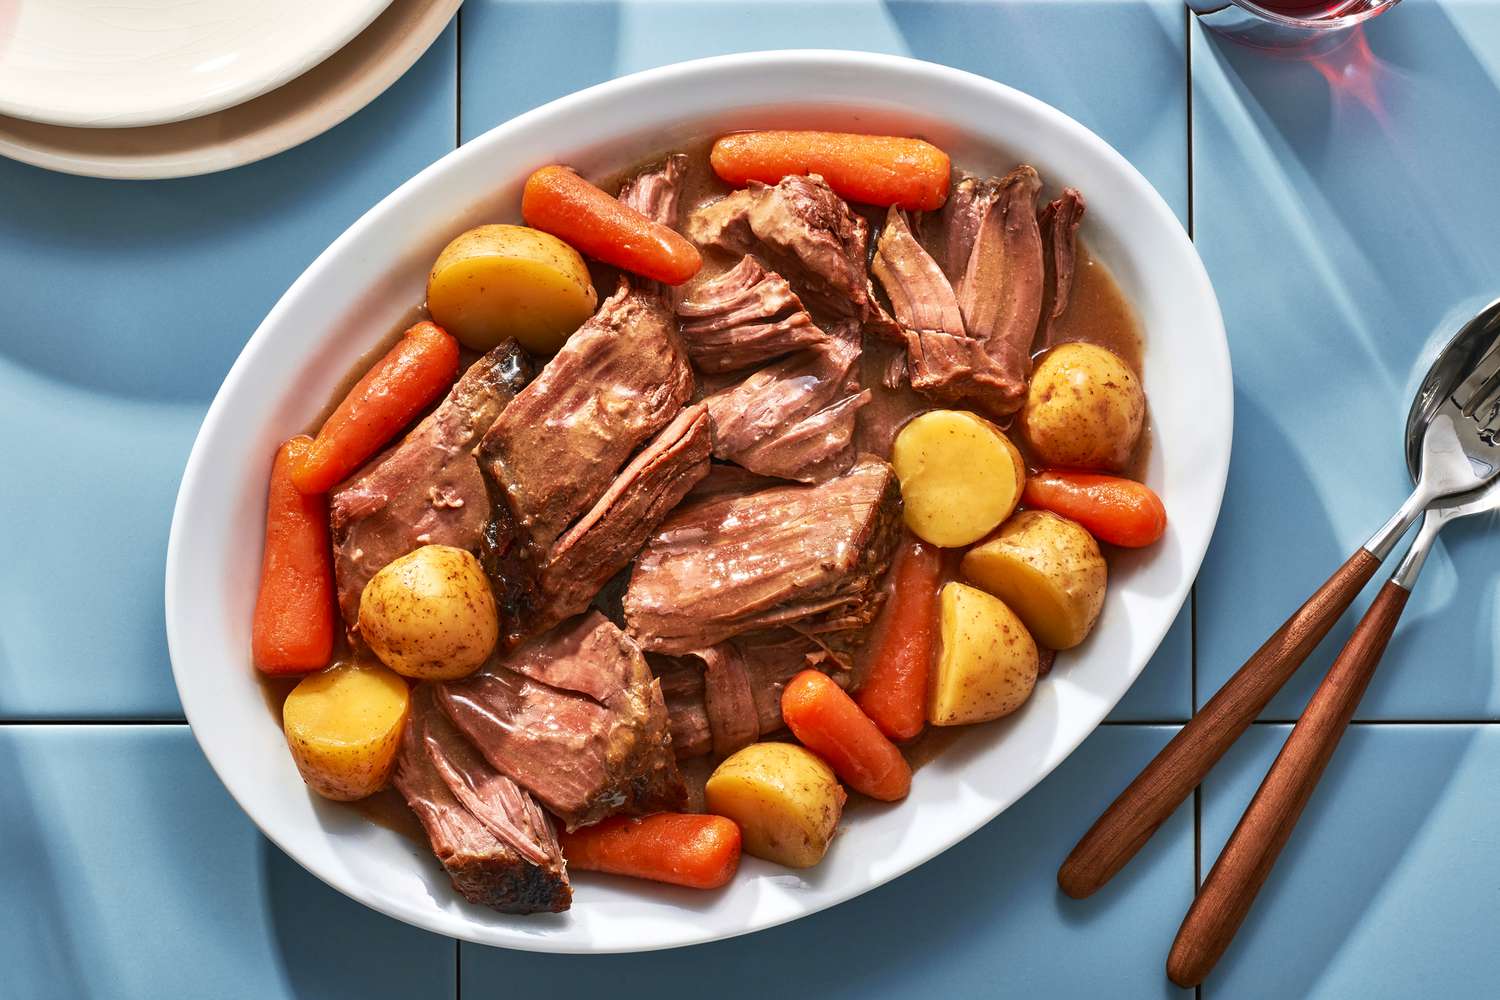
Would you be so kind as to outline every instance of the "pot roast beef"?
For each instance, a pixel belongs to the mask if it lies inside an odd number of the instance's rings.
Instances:
[[[1001,179],[982,180],[967,175],[957,183],[941,216],[941,232],[928,240],[932,254],[915,238],[903,213],[893,208],[879,240],[873,270],[891,301],[894,318],[907,340],[907,373],[913,386],[940,401],[968,403],[1001,417],[1017,410],[1023,401],[1030,370],[1030,355],[1041,315],[1045,270],[1036,205],[1042,182],[1034,169],[1023,164]]]
[[[497,657],[469,678],[436,686],[438,704],[492,767],[530,792],[571,831],[617,813],[642,814],[683,808],[686,791],[675,763],[662,693],[638,645],[595,610]]]
[[[701,403],[685,409],[631,460],[591,510],[554,544],[540,572],[532,628],[540,631],[586,609],[603,586],[626,566],[663,519],[709,471],[713,433],[708,407]]]
[[[691,213],[685,224],[685,234],[697,244],[739,254],[753,253],[791,283],[802,301],[818,313],[864,320],[869,307],[865,268],[869,226],[818,175],[792,176],[771,187],[757,181]]]
[[[705,401],[714,423],[714,455],[759,474],[816,483],[848,471],[856,458],[853,440],[857,413],[871,398],[870,390],[860,390],[859,378],[861,339],[859,324],[845,320],[833,326],[834,334],[818,345],[793,354],[754,373],[739,384],[709,396]]]
[[[785,278],[767,269],[754,255],[746,254],[735,267],[700,285],[677,306],[681,338],[694,366],[705,373],[729,372],[774,359],[790,352],[827,342],[827,335],[816,325]]]
[[[825,669],[839,666],[821,646],[808,637],[785,628],[746,635],[679,657],[657,656],[655,664],[669,716],[673,749],[679,759],[706,755],[725,756],[784,727],[780,706],[782,690],[790,679],[805,668]]]
[[[1075,188],[1065,188],[1060,197],[1049,203],[1042,211],[1039,222],[1043,237],[1047,270],[1042,326],[1039,337],[1039,347],[1053,347],[1055,326],[1066,310],[1069,302],[1076,263],[1076,235],[1086,207],[1083,197]]]
[[[432,848],[457,890],[467,899],[507,913],[559,912],[569,908],[572,893],[552,823],[529,794],[482,761],[434,702],[432,686],[420,683],[413,691],[412,704],[392,780],[425,829]]]
[[[628,630],[645,649],[679,655],[706,648],[742,633],[784,625],[812,635],[858,628],[868,623],[878,608],[878,580],[888,563],[899,532],[900,496],[894,473],[886,461],[863,455],[848,472],[818,485],[783,484],[745,491],[715,489],[689,499],[663,522],[635,563],[622,605]]]
[[[676,336],[673,314],[659,298],[625,285],[601,306],[494,422],[478,448],[481,465],[499,489],[518,530],[536,553],[545,553],[568,526],[600,498],[633,452],[675,416],[692,394],[693,378]]]
[[[333,491],[329,502],[339,608],[347,625],[354,626],[363,587],[376,572],[395,559],[425,544],[442,544],[478,552],[490,511],[484,479],[471,450],[532,375],[531,363],[513,340],[504,342],[469,367],[439,406],[402,439]]]

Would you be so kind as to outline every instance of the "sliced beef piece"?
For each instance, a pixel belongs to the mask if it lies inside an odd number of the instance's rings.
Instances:
[[[1030,370],[1030,352],[1041,311],[1045,268],[1035,205],[1042,182],[1034,169],[1022,164],[1001,180],[960,179],[942,216],[942,233],[927,240],[932,254],[915,238],[904,215],[893,208],[880,239],[873,269],[885,289],[908,344],[908,375],[913,386],[940,401],[969,403],[1000,417],[1014,412],[1022,403]]]
[[[878,241],[872,269],[890,299],[895,320],[901,329],[907,346],[904,376],[915,389],[942,401],[981,401],[994,397],[1008,400],[1025,386],[1009,374],[999,370],[986,351],[984,342],[967,334],[956,294],[946,276],[912,233],[906,214],[892,207]],[[894,369],[885,381],[889,388],[900,383]]]
[[[871,393],[859,386],[860,328],[854,321],[842,321],[825,343],[792,355],[757,372],[739,384],[706,398],[705,402],[714,422],[714,456],[740,465],[759,474],[807,482],[819,482],[848,471],[855,459],[853,438],[858,410],[870,401]]]
[[[330,503],[336,579],[340,611],[349,627],[356,623],[360,595],[371,577],[391,561],[429,542],[478,552],[489,515],[489,503],[484,478],[471,451],[513,397],[522,390],[533,374],[530,362],[514,341],[505,341],[469,367],[439,406],[393,447],[385,451],[333,492]]]
[[[717,373],[733,371],[828,341],[827,334],[816,325],[786,280],[768,269],[753,255],[747,253],[736,266],[700,286],[677,306],[681,337],[694,366],[703,372]]]
[[[789,625],[808,635],[857,628],[868,622],[878,608],[877,581],[888,563],[899,531],[901,495],[891,466],[874,456],[861,456],[847,473],[815,486],[786,484],[744,492],[713,492],[684,504],[665,520],[636,561],[623,603],[628,630],[646,649],[675,655],[706,648],[744,632]]]
[[[692,394],[693,376],[676,335],[674,316],[662,299],[624,285],[574,334],[534,380],[506,408],[481,441],[478,454],[482,469],[493,480],[515,526],[540,559],[558,537],[602,496],[630,455],[676,415]]]
[[[721,757],[784,727],[779,700],[785,683],[802,670],[812,668],[828,671],[837,666],[812,639],[788,630],[774,630],[740,637],[682,657],[656,657],[655,665],[668,709],[674,748],[679,759],[711,754]]]
[[[793,176],[771,186],[756,182],[692,213],[684,226],[687,237],[702,246],[711,246],[734,253],[754,253],[790,282],[802,300],[818,314],[863,319],[869,310],[865,269],[869,226],[817,175]]]
[[[1075,188],[1065,188],[1061,196],[1048,204],[1041,213],[1039,223],[1043,238],[1047,271],[1042,321],[1038,344],[1043,348],[1053,346],[1055,326],[1068,307],[1076,263],[1076,235],[1086,208],[1085,198]]]
[[[665,517],[709,471],[713,432],[708,407],[701,403],[685,409],[633,458],[592,508],[553,545],[542,568],[531,627],[539,632],[586,609],[605,584],[626,566]]]
[[[506,913],[560,912],[569,909],[572,894],[561,853],[551,822],[530,795],[482,761],[436,705],[430,685],[417,685],[392,780],[424,827],[433,850],[448,873],[456,890],[471,902],[487,905]]]
[[[437,702],[490,765],[533,794],[571,830],[617,813],[642,814],[682,808],[686,792],[675,763],[661,691],[637,645],[597,611],[591,611],[489,663],[470,678],[437,686]]]

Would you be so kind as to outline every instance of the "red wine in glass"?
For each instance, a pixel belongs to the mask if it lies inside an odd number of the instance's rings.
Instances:
[[[1273,12],[1299,18],[1320,19],[1338,17],[1357,12],[1371,5],[1369,0],[1253,0],[1256,4]]]

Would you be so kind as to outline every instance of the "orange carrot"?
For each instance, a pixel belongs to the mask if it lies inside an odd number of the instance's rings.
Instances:
[[[290,470],[308,451],[313,441],[304,435],[290,439],[278,450],[271,473],[260,585],[252,621],[252,659],[261,672],[277,675],[306,673],[324,668],[331,657],[334,638],[334,588],[326,496],[302,494],[292,483]]]
[[[1047,510],[1076,521],[1101,541],[1125,547],[1140,547],[1152,544],[1162,536],[1166,529],[1167,515],[1160,498],[1145,484],[1124,478],[1094,473],[1055,470],[1042,472],[1028,478],[1023,495],[1025,506]]]
[[[323,494],[353,473],[453,384],[458,374],[459,343],[438,325],[423,321],[410,328],[390,351],[365,374],[324,423],[310,449],[292,469],[293,482],[302,493]]]
[[[852,788],[870,797],[886,801],[894,801],[905,797],[910,789],[911,770],[899,749],[884,736],[876,725],[832,679],[817,670],[805,670],[789,681],[782,693],[781,705],[784,722],[800,742],[826,761],[836,774]]]
[[[559,837],[566,863],[575,869],[629,876],[693,888],[710,889],[724,885],[735,875],[741,854],[741,833],[737,824],[724,816],[663,813],[641,818],[616,816]]]
[[[942,562],[939,548],[916,540],[902,547],[893,570],[894,589],[888,607],[871,639],[869,676],[858,694],[858,703],[886,736],[893,740],[910,740],[922,730],[925,721],[928,680],[936,642],[937,599]]]
[[[814,131],[756,131],[725,135],[714,144],[710,158],[714,171],[726,182],[739,187],[752,179],[773,185],[788,175],[815,173],[821,175],[836,193],[854,201],[883,206],[895,205],[908,210],[929,211],[941,208],[947,198],[950,180],[950,160],[946,153],[925,141],[908,138]]]
[[[703,262],[697,249],[677,232],[626,205],[564,166],[554,165],[539,169],[527,179],[522,198],[522,215],[529,226],[561,238],[586,256],[670,285],[680,285],[696,274]]]

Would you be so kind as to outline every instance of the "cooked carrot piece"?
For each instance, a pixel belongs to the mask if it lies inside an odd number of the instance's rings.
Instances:
[[[950,159],[942,150],[920,139],[817,131],[772,131],[741,132],[720,138],[713,146],[710,159],[717,176],[736,187],[752,180],[774,185],[787,175],[815,173],[821,175],[837,194],[854,201],[883,206],[895,205],[908,210],[929,211],[940,208],[947,199],[950,181]]]
[[[311,446],[292,469],[293,481],[302,493],[323,494],[354,472],[409,424],[421,411],[449,389],[458,375],[459,349],[456,339],[435,324],[423,321],[410,328],[390,351],[365,374],[323,424]]]
[[[876,725],[829,676],[815,670],[805,670],[793,678],[783,690],[781,702],[783,720],[796,738],[828,763],[835,773],[852,788],[870,797],[886,801],[894,801],[905,797],[910,788],[911,770],[899,749],[884,736]]]
[[[289,439],[278,451],[272,467],[260,585],[252,621],[252,659],[257,668],[270,675],[303,674],[324,668],[331,657],[334,639],[334,588],[326,496],[299,492],[291,480],[291,468],[306,455],[313,441],[305,435]]]
[[[1077,522],[1101,541],[1124,547],[1140,547],[1152,544],[1164,534],[1167,522],[1166,511],[1159,497],[1143,483],[1119,477],[1093,473],[1069,471],[1046,471],[1028,478],[1021,502],[1029,507],[1048,510]]]
[[[670,285],[680,285],[697,273],[703,263],[697,249],[677,232],[631,208],[565,166],[553,165],[536,170],[527,180],[522,197],[522,215],[528,225],[559,238],[589,257]]]
[[[858,704],[890,740],[908,740],[919,734],[925,723],[929,676],[936,642],[937,604],[942,557],[938,547],[914,540],[899,550],[893,570],[894,591],[890,596],[890,606],[881,619],[876,633],[871,636],[868,654],[870,666],[865,684],[858,692]]]
[[[693,888],[710,889],[724,885],[735,875],[741,854],[741,830],[732,820],[722,816],[673,813],[662,813],[642,818],[612,817],[597,824],[559,835],[566,864],[575,869],[629,876]]]

